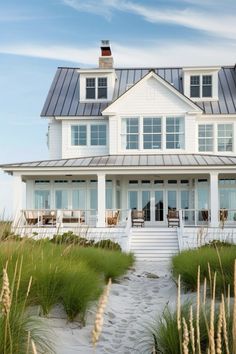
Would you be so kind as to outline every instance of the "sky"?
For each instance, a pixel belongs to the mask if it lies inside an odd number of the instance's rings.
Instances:
[[[202,65],[231,65],[236,63],[236,0],[230,0],[89,0],[0,0],[0,164],[49,158],[46,144],[47,120],[39,117],[41,110],[55,72],[58,66],[94,67],[98,65],[100,39],[110,39],[115,65],[119,67],[144,67]],[[12,178],[0,172],[0,214],[11,215],[12,207]]]

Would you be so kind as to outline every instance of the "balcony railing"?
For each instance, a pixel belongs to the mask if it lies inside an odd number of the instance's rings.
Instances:
[[[211,210],[207,209],[181,209],[180,212],[180,216],[182,219],[182,224],[184,227],[187,226],[207,226],[210,224],[211,218]],[[219,227],[229,226],[236,225],[236,209],[231,209],[221,208],[223,209],[219,209],[218,219],[219,223]]]
[[[34,228],[41,227],[52,227],[75,226],[75,227],[82,226],[86,226],[95,227],[97,222],[97,210],[91,209],[87,210],[75,209],[26,209],[21,211],[21,215],[18,226],[30,227]],[[107,209],[105,213],[105,225],[108,227],[125,227],[128,214],[129,210],[113,209]]]

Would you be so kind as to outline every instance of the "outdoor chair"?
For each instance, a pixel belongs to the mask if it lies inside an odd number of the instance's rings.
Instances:
[[[29,210],[25,211],[24,212],[24,216],[26,221],[28,225],[35,225],[40,222],[42,221],[42,214],[40,213],[36,210],[35,211],[31,210],[32,211]]]
[[[168,210],[167,219],[168,223],[168,227],[178,227],[180,226],[179,211],[175,210]]]
[[[132,210],[131,217],[132,223],[132,227],[136,226],[139,227],[143,227],[144,225],[144,211],[142,210]]]
[[[106,212],[106,224],[109,226],[116,226],[118,224],[119,216],[120,213],[119,210],[115,211],[115,212],[111,210],[107,211]]]

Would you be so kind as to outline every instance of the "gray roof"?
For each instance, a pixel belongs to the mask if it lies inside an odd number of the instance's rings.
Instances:
[[[41,116],[99,116],[101,113],[111,102],[105,103],[85,103],[79,101],[79,75],[78,68],[59,67],[54,78],[41,114]],[[207,114],[236,114],[236,71],[234,66],[227,66],[220,68],[219,75],[219,101],[213,101],[198,102],[197,105]],[[182,68],[156,68],[154,69],[142,68],[116,69],[117,78],[114,91],[113,101],[123,94],[129,87],[137,82],[147,74],[151,70],[153,70],[164,79],[173,85],[177,90],[183,94],[182,72]]]
[[[4,165],[0,166],[2,168],[6,171],[10,171],[15,169],[26,169],[31,168],[35,169],[46,168],[89,168],[130,167],[179,167],[198,167],[217,166],[221,167],[226,166],[236,166],[236,156],[229,157],[229,156],[210,155],[200,154],[156,154],[148,155],[141,154],[137,155],[108,155],[88,157],[83,157],[66,159],[56,160],[47,160],[31,162],[27,162]]]

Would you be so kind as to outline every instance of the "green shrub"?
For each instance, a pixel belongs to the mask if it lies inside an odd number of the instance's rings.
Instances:
[[[121,248],[119,244],[110,240],[111,239],[105,239],[107,240],[102,240],[95,243],[94,246],[94,247],[99,248],[109,249],[112,250],[121,251]]]
[[[200,248],[192,250],[184,251],[177,255],[172,258],[172,267],[174,276],[177,278],[180,273],[181,279],[183,283],[188,290],[196,290],[197,282],[196,283],[198,265],[200,265],[201,273],[201,282],[203,282],[206,277],[209,285],[209,274],[208,263],[210,266],[212,277],[215,271],[217,274],[217,283],[216,285],[218,294],[224,293],[229,283],[233,290],[233,280],[234,262],[236,258],[236,245],[227,246],[229,245],[222,245],[218,248],[210,246],[204,246]]]
[[[57,234],[59,235],[54,235],[52,239],[51,240],[52,243],[61,244],[72,244],[81,246],[86,247],[90,247],[94,245],[94,241],[93,240],[89,240],[87,239],[74,234],[72,231],[69,231],[62,234],[63,235]]]

